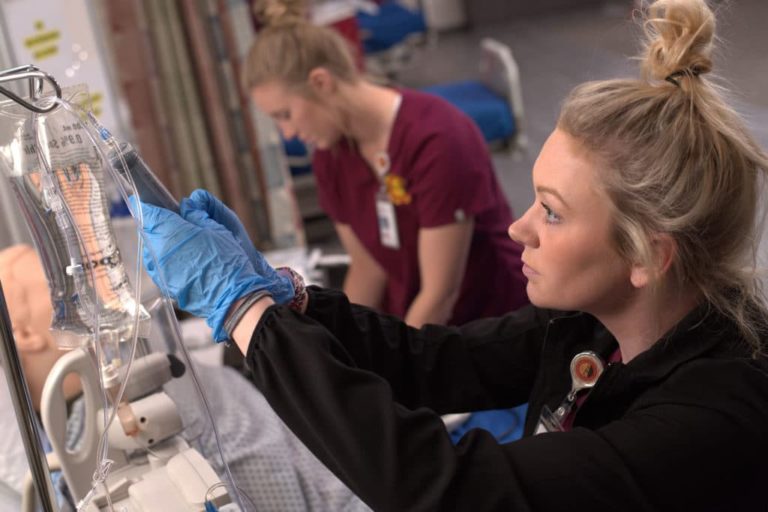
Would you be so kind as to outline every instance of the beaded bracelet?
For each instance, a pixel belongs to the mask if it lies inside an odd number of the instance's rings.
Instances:
[[[266,290],[258,290],[245,297],[245,298],[237,307],[233,312],[229,314],[224,323],[224,330],[231,339],[233,334],[233,332],[248,310],[258,301],[266,296],[272,295]]]
[[[280,274],[291,279],[294,290],[294,298],[287,305],[292,309],[301,313],[305,312],[306,305],[308,301],[308,297],[304,280],[302,276],[290,267],[280,267],[275,270]]]

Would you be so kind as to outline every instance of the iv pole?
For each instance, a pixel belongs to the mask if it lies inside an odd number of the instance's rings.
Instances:
[[[41,499],[42,508],[46,512],[56,512],[55,495],[47,464],[45,453],[41,449],[42,445],[37,427],[36,416],[16,348],[4,294],[0,282],[0,337],[2,342],[0,355],[5,363],[6,375],[13,404],[34,483]]]
[[[37,427],[37,419],[16,347],[5,297],[0,282],[0,354],[5,365],[6,375],[13,404],[34,483],[39,495],[43,512],[57,512],[58,508],[45,454],[41,448],[42,444]],[[29,79],[30,100],[34,102],[42,92],[44,79],[52,83],[57,96],[61,97],[61,90],[55,80],[50,76],[33,66],[29,65],[0,72],[0,83],[23,79]],[[0,87],[0,93],[9,97],[33,112],[42,113],[52,110],[56,105],[43,108],[26,101],[4,88]]]

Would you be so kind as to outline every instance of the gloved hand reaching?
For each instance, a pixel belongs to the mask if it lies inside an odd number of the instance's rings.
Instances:
[[[275,274],[267,276],[260,275],[239,243],[227,228],[210,218],[204,210],[188,209],[183,216],[142,202],[144,242],[144,265],[152,280],[178,302],[179,307],[195,315],[206,319],[217,342],[227,340],[228,336],[223,327],[230,308],[240,298],[260,290],[284,289],[286,280],[293,291],[289,278]],[[137,211],[136,199],[131,197],[133,211]],[[152,257],[152,252],[157,258],[156,263]]]
[[[204,189],[197,189],[187,198],[181,200],[180,207],[181,215],[185,217],[195,211],[205,212],[209,217],[229,230],[245,252],[256,271],[260,275],[273,283],[269,290],[276,303],[283,304],[290,302],[294,297],[294,288],[290,279],[277,273],[269,264],[261,253],[256,250],[240,220],[235,213],[216,197]]]

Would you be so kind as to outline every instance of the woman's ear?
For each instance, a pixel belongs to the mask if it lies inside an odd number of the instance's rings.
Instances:
[[[666,233],[661,233],[653,236],[651,241],[652,261],[650,265],[636,263],[632,266],[630,278],[632,285],[636,288],[643,288],[653,281],[661,279],[670,269],[674,261],[677,250],[677,246],[676,242],[672,236]]]
[[[308,84],[311,90],[319,97],[325,97],[335,92],[337,85],[335,77],[326,69],[322,67],[317,67],[310,72],[308,78]]]

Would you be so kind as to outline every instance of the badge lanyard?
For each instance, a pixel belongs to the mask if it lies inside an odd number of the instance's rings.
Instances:
[[[571,361],[570,370],[572,384],[570,392],[554,412],[545,404],[542,410],[539,421],[534,431],[534,435],[547,432],[564,431],[563,422],[574,407],[578,393],[582,390],[592,388],[604,370],[604,362],[595,352],[587,351],[576,354]]]
[[[396,250],[400,248],[400,244],[396,213],[394,205],[388,194],[385,177],[389,172],[391,168],[391,160],[387,151],[379,151],[374,157],[374,169],[381,184],[376,194],[376,212],[378,223],[380,239],[383,246],[392,249]],[[394,105],[394,117],[396,117],[402,100],[402,95],[398,95]]]

